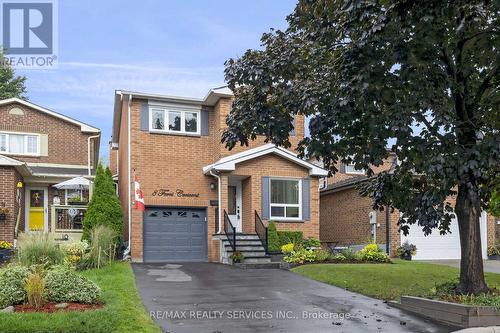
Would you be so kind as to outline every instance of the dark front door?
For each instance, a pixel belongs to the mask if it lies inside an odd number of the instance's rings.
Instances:
[[[144,262],[160,262],[207,261],[207,232],[206,209],[160,207],[162,208],[147,208],[144,214],[143,233],[144,249]]]

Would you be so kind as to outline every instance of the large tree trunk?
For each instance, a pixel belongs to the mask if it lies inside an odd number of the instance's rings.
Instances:
[[[455,209],[457,217],[459,229],[461,249],[460,279],[458,289],[459,292],[467,294],[476,294],[487,291],[487,286],[484,279],[480,227],[480,222],[481,210],[479,198],[476,191],[468,189],[466,184],[460,184],[458,188],[458,192]]]

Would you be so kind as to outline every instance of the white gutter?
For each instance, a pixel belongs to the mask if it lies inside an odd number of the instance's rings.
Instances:
[[[88,176],[91,176],[91,156],[90,145],[91,139],[96,139],[100,137],[100,134],[97,135],[88,137]]]
[[[222,215],[221,208],[221,180],[220,176],[212,172],[214,171],[210,170],[209,173],[212,176],[216,178],[217,178],[218,182],[218,187],[217,185],[218,191],[218,222],[219,220],[218,226],[218,230],[215,232],[218,234],[222,233],[221,232],[221,225],[222,221],[221,219]]]

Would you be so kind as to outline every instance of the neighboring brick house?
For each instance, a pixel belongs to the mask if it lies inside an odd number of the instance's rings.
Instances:
[[[410,234],[406,237],[400,233],[397,223],[399,219],[399,212],[395,210],[373,211],[371,198],[359,195],[359,185],[368,179],[361,170],[356,170],[353,165],[345,165],[339,164],[339,172],[328,178],[326,186],[321,190],[320,199],[320,241],[334,247],[354,246],[358,248],[374,240],[382,247],[389,250],[391,255],[395,255],[396,248],[406,240],[416,245],[418,250],[415,259],[460,259],[460,250],[458,232],[458,226],[455,219],[452,223],[451,228],[452,233],[443,236],[436,230],[429,236],[424,236],[420,227],[415,225],[410,227]],[[486,258],[486,249],[496,241],[497,225],[494,217],[484,212],[481,221],[483,254]],[[391,153],[381,166],[373,168],[376,174],[385,171],[389,172],[396,162],[396,156]],[[455,200],[452,196],[448,201],[454,206]]]
[[[69,229],[73,224],[69,223],[67,209],[63,210],[56,216],[52,216],[54,204],[66,208],[67,196],[88,196],[88,188],[72,191],[54,189],[53,185],[80,176],[84,176],[91,180],[98,157],[100,136],[100,130],[76,120],[26,101],[15,98],[0,101],[0,209],[4,208],[8,211],[4,216],[0,216],[0,240],[12,242],[18,213],[20,218],[19,229],[26,232],[36,230],[51,231],[52,218],[57,219],[61,226]]]
[[[211,89],[205,98],[197,99],[121,91],[116,92],[110,164],[116,175],[119,195],[124,209],[125,239],[130,239],[129,248],[133,261],[155,262],[162,261],[201,261],[224,262],[232,249],[232,242],[228,242],[226,234],[232,237],[232,227],[236,229],[237,242],[244,238],[247,244],[262,238],[262,227],[271,219],[275,221],[279,230],[301,230],[305,237],[319,237],[319,178],[327,175],[326,171],[297,157],[293,152],[265,143],[261,136],[250,143],[250,147],[237,147],[230,152],[221,141],[221,134],[226,125],[226,117],[230,112],[233,95],[228,88]],[[134,199],[133,175],[138,177],[146,206],[144,213],[131,207]],[[295,118],[295,129],[291,137],[291,145],[295,148],[304,135],[304,117]],[[247,254],[255,259],[266,257],[261,245],[252,244],[256,249]]]

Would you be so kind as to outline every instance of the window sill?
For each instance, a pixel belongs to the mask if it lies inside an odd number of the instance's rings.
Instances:
[[[278,219],[272,218],[268,221],[272,221],[276,223],[288,223],[286,224],[295,223],[304,223],[308,221],[306,220],[301,220],[303,219],[298,220],[294,219]]]
[[[0,152],[0,155],[12,156],[27,157],[39,157],[42,155],[38,154],[30,154],[16,153]]]
[[[168,132],[153,130],[149,130],[150,135],[151,134],[168,135],[178,136],[197,137],[201,137],[201,134],[197,133],[184,133],[186,132],[180,133],[172,132]]]

